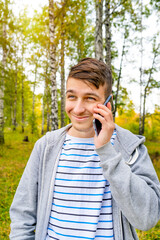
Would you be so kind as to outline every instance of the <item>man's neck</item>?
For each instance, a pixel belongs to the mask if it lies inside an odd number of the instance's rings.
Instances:
[[[91,128],[86,131],[81,131],[83,130],[79,131],[78,129],[75,129],[72,125],[71,128],[70,127],[67,133],[71,136],[81,138],[90,138],[94,137],[95,133],[93,128]]]

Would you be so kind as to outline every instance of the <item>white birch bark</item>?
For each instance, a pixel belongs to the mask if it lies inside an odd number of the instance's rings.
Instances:
[[[22,76],[22,83],[21,96],[22,102],[21,100],[22,112],[21,111],[22,118],[22,133],[24,133],[24,76]]]
[[[63,9],[62,13],[61,30],[61,55],[60,53],[61,57],[61,65],[60,63],[61,67],[61,126],[62,128],[65,124],[64,120],[65,118],[65,58],[64,60],[65,52],[65,37],[64,22],[64,18],[65,14],[64,10],[64,6],[66,2],[66,1],[61,0],[62,7]]]
[[[102,60],[103,62],[103,41],[102,26],[103,10],[103,0],[96,0],[96,21],[95,38],[95,58],[99,60]]]
[[[151,89],[150,86],[149,86],[152,80],[152,75],[154,71],[155,68],[156,58],[157,57],[159,53],[158,50],[160,49],[160,45],[159,43],[156,49],[155,44],[154,42],[153,48],[154,50],[153,49],[154,54],[152,62],[152,65],[150,69],[149,74],[148,80],[145,87],[144,91],[143,104],[143,112],[142,125],[142,129],[141,134],[144,134],[145,129],[145,125],[146,111],[146,104],[147,92]]]
[[[17,125],[17,72],[18,74],[17,67],[17,62],[16,60],[15,67],[16,65],[15,78],[15,90],[14,103],[13,118],[13,129],[15,132]]]
[[[42,99],[42,124],[41,135],[45,134],[44,133],[44,122],[45,124],[44,118],[45,104],[45,99],[44,101],[45,96],[44,98],[45,94],[45,89],[44,92]]]
[[[2,65],[1,75],[0,84],[0,144],[3,144],[4,142],[4,91],[5,87],[3,86],[5,86],[4,82],[5,74],[7,56],[6,41],[7,35],[6,28],[6,24],[7,18],[5,13],[4,15],[4,20],[2,25],[3,27],[2,32],[3,30],[3,40],[4,38],[3,48]],[[7,2],[5,2],[6,6],[7,9]]]
[[[143,105],[142,100],[143,96],[142,92],[143,86],[143,16],[142,18],[143,14],[142,16],[143,9],[143,5],[142,0],[141,1],[141,38],[140,42],[141,50],[140,48],[141,58],[140,74],[140,101],[139,116],[139,134],[142,135],[142,119],[143,121],[142,117],[143,119],[142,114],[142,107],[143,109],[142,103]]]
[[[21,112],[22,124],[21,122],[22,126],[22,133],[24,133],[24,123],[25,125],[24,120],[24,81],[25,77],[23,73],[22,76],[22,80],[21,84],[22,82],[21,93]],[[22,69],[25,69],[23,68],[23,64],[24,50],[24,46],[22,46]]]
[[[36,85],[37,71],[37,63],[35,63],[35,79],[33,84],[33,88],[32,101],[32,117],[31,130],[32,135],[34,133],[35,119],[35,93]]]
[[[65,69],[64,54],[64,40],[63,38],[61,41],[61,126],[62,128],[65,124],[64,120],[65,116],[64,114],[65,112]],[[62,37],[64,38],[64,36]]]
[[[113,115],[114,117],[115,118],[117,110],[118,99],[120,86],[121,77],[122,73],[122,69],[123,63],[125,52],[126,43],[126,39],[128,35],[128,29],[126,25],[125,27],[125,31],[124,35],[123,44],[121,56],[121,58],[119,72],[117,82],[117,86],[115,98],[115,107]]]
[[[51,89],[51,130],[54,130],[58,128],[58,112],[57,95],[56,78],[56,55],[55,57],[56,51],[56,46],[54,42],[55,36],[55,31],[54,14],[54,9],[53,0],[49,0],[49,24],[50,42],[50,71]]]
[[[111,29],[110,14],[110,0],[105,0],[105,49],[106,53],[105,57],[105,61],[110,69],[111,69]]]

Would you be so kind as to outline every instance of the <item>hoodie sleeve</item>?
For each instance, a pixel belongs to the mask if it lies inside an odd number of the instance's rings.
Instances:
[[[15,194],[10,210],[11,226],[10,239],[13,240],[30,240],[35,239],[36,214],[37,210],[37,205],[38,183],[38,173],[39,159],[39,155],[37,150],[38,146],[38,143],[36,143],[30,157],[23,174]]]
[[[110,186],[112,195],[118,206],[131,225],[138,229],[143,230],[147,230],[155,226],[160,218],[160,186],[159,181],[149,156],[146,148],[143,144],[138,147],[138,152],[139,154],[137,159],[131,166],[127,165],[121,153],[117,153],[114,147],[109,143],[100,148],[96,150],[100,157],[101,162],[101,166],[103,170],[104,177],[110,182]]]

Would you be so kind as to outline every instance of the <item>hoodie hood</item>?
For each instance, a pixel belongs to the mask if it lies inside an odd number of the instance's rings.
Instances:
[[[130,157],[135,151],[139,146],[145,142],[145,138],[144,136],[136,135],[132,133],[128,130],[124,129],[120,127],[116,124],[117,136],[115,142],[115,148],[117,152],[122,152],[123,150],[124,157],[128,160]]]

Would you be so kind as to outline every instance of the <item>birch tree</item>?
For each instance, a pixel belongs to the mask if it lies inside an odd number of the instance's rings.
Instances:
[[[16,60],[15,65],[15,72],[14,76],[15,74],[14,81],[14,85],[15,83],[14,89],[15,87],[14,96],[14,103],[13,118],[13,129],[15,132],[17,125],[17,83],[18,85],[17,80],[18,71],[17,66],[18,64]]]
[[[110,69],[110,70],[112,69],[111,64],[111,22],[110,7],[110,0],[105,0],[105,22],[104,20],[105,28],[105,53],[106,53],[105,57],[105,61]]]
[[[153,44],[153,57],[152,61],[151,68],[144,70],[144,74],[147,75],[148,75],[148,79],[145,85],[143,97],[143,107],[142,124],[142,129],[141,134],[144,134],[145,129],[145,125],[146,109],[146,99],[149,94],[153,88],[160,88],[160,83],[158,79],[158,81],[153,78],[153,74],[156,70],[156,66],[155,68],[156,63],[156,59],[157,57],[160,53],[160,43],[156,45],[156,40],[154,37]]]
[[[24,11],[21,13],[20,14],[17,20],[17,41],[19,45],[18,48],[18,50],[20,54],[20,58],[19,62],[21,70],[21,77],[20,81],[21,87],[21,132],[23,133],[25,130],[25,110],[27,106],[26,102],[25,93],[26,80],[25,69],[25,60],[26,62],[25,54],[27,49],[29,52],[29,28],[30,18],[27,17],[27,13],[25,8]]]
[[[140,13],[140,35],[141,33],[140,42],[140,64],[141,64],[139,69],[140,73],[139,86],[140,84],[140,100],[139,115],[139,134],[141,135],[143,134],[142,125],[142,102],[143,98],[142,94],[143,82],[143,4],[142,0],[141,0],[140,5],[141,12]]]
[[[45,105],[45,98],[44,100],[45,96],[44,98],[45,94],[45,87],[44,89],[44,93],[42,97],[42,121],[41,134],[42,136],[44,133],[44,124],[45,120],[44,119]]]
[[[103,40],[102,29],[103,13],[103,0],[96,0],[96,19],[95,36],[95,58],[99,59],[97,60],[102,60],[103,62]]]
[[[65,5],[67,1],[65,0],[61,0],[61,6],[62,10],[61,15],[62,13],[61,30],[61,42],[60,59],[61,75],[61,126],[62,128],[65,124],[65,30],[64,19],[66,14],[65,9]]]
[[[33,50],[35,57],[37,54],[37,61],[39,61],[38,67],[40,71],[38,74],[37,84],[40,82],[44,82],[44,89],[42,99],[42,125],[41,134],[43,135],[47,129],[48,132],[50,129],[50,124],[51,100],[51,86],[50,67],[50,50],[49,29],[49,21],[48,6],[43,6],[41,14],[36,11],[33,17],[32,24],[30,27],[30,32],[32,32],[31,37],[30,35],[31,42],[35,43],[34,44],[33,46]],[[34,64],[35,66],[35,61],[31,61],[33,66]],[[47,122],[47,127],[45,130],[45,122]],[[34,68],[35,72],[36,68]],[[46,117],[47,119],[44,118]]]
[[[23,73],[22,78],[21,93],[21,110],[22,108],[21,115],[21,119],[22,119],[21,123],[22,129],[22,133],[24,133],[24,75]]]
[[[35,61],[35,68],[34,75],[35,75],[33,84],[33,88],[32,93],[33,91],[32,96],[32,116],[31,127],[31,131],[32,135],[34,133],[35,125],[36,124],[35,121],[35,93],[37,81],[37,72],[38,64],[37,59],[35,59],[36,63]]]
[[[120,22],[123,23],[124,19],[125,12],[127,12],[131,14],[133,14],[132,2],[131,0],[127,1],[123,1],[107,0],[104,1],[104,15],[103,12],[103,1],[96,0],[96,33],[95,40],[96,44],[95,49],[95,53],[100,52],[102,57],[103,47],[102,28],[104,24],[105,32],[104,42],[105,54],[105,61],[111,70],[112,68],[112,60],[113,56],[112,51],[113,51],[112,42],[112,29],[113,25],[118,25],[118,27],[120,26]]]
[[[51,129],[54,130],[58,128],[58,112],[57,95],[56,76],[56,46],[54,40],[55,42],[55,25],[54,18],[55,20],[54,11],[54,4],[53,0],[49,0],[49,26],[50,44],[50,71],[51,89]]]
[[[118,103],[118,99],[119,95],[120,85],[122,74],[123,63],[125,54],[126,42],[126,40],[129,34],[128,26],[126,24],[125,29],[123,41],[123,43],[121,57],[119,71],[117,81],[116,91],[115,98],[115,103],[114,114],[113,112],[114,118],[115,118],[117,110]]]
[[[0,88],[0,144],[3,144],[4,142],[4,97],[5,79],[5,73],[7,61],[7,28],[6,30],[7,22],[8,5],[8,1],[6,0],[5,0],[4,7],[3,19],[2,26],[2,34],[3,38],[2,51],[2,60],[1,65]]]

